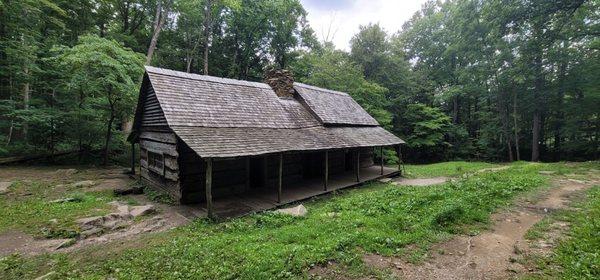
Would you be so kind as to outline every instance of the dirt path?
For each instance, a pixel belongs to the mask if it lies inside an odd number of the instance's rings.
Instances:
[[[393,185],[408,186],[426,186],[442,184],[448,181],[450,179],[447,177],[435,177],[433,178],[419,178],[415,179],[399,178],[393,181],[392,183]]]
[[[491,229],[476,236],[458,236],[449,241],[433,246],[431,258],[424,263],[416,265],[397,258],[387,258],[376,255],[365,255],[364,260],[367,265],[379,268],[390,268],[395,276],[405,279],[505,279],[515,278],[526,269],[517,262],[518,257],[530,250],[524,237],[528,230],[552,210],[567,208],[569,202],[574,195],[600,182],[598,181],[582,181],[570,179],[560,179],[553,182],[555,187],[549,190],[546,196],[537,202],[522,202],[511,210],[492,215],[492,220],[495,222]]]

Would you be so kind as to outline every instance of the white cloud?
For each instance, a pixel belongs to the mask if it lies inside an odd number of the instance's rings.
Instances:
[[[365,25],[369,23],[378,23],[390,34],[394,33],[402,28],[403,23],[410,19],[414,13],[420,9],[422,4],[427,0],[335,0],[331,1],[321,0],[300,0],[304,6],[308,13],[308,19],[310,24],[315,31],[317,36],[321,40],[328,39],[333,41],[337,48],[349,50],[349,42],[353,35],[357,33],[360,25]]]

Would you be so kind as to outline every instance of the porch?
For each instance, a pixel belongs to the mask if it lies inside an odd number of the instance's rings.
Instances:
[[[357,181],[357,173],[352,171],[346,172],[328,176],[327,187],[325,188],[323,179],[315,178],[299,180],[295,182],[287,184],[281,187],[281,193],[279,198],[278,189],[269,188],[260,190],[253,190],[240,194],[219,198],[212,199],[212,216],[219,218],[228,218],[241,216],[256,212],[272,209],[288,204],[308,199],[343,189],[359,186],[365,183],[382,178],[400,175],[398,169],[384,166],[373,165],[368,167],[361,167],[359,171],[360,176]],[[191,216],[196,217],[208,217],[207,203],[199,203],[201,204],[184,205],[180,207]]]

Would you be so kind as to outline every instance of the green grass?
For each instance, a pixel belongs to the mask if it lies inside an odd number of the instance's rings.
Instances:
[[[544,220],[529,231],[527,237],[531,239],[546,239],[545,233],[554,221],[560,221],[570,223],[570,228],[551,255],[547,256],[531,256],[530,258],[539,271],[537,274],[527,276],[526,278],[537,279],[600,279],[600,186],[596,186],[587,192],[587,199],[576,206],[578,210],[572,211],[561,211]]]
[[[150,235],[125,249],[114,248],[110,250],[94,248],[78,253],[45,255],[31,258],[13,256],[0,260],[0,279],[34,278],[51,270],[57,272],[51,276],[57,279],[72,278],[102,279],[113,277],[119,279],[152,279],[156,278],[179,279],[272,279],[305,278],[309,267],[333,261],[341,264],[350,275],[371,274],[361,261],[361,257],[365,252],[401,256],[414,261],[422,260],[430,244],[449,238],[454,234],[474,231],[488,224],[490,215],[496,208],[508,206],[515,196],[546,185],[546,177],[538,174],[536,169],[524,164],[516,164],[507,170],[483,173],[446,184],[430,187],[398,187],[380,183],[376,183],[306,204],[309,214],[305,217],[297,218],[270,213],[258,214],[217,224],[202,220],[169,232]]]
[[[486,168],[492,168],[501,166],[500,164],[496,164],[481,162],[452,161],[454,162],[448,162],[420,165],[410,165],[412,164],[405,165],[405,176],[411,178],[434,177],[454,177]]]
[[[29,182],[19,181],[12,184],[8,194],[0,196],[0,233],[10,230],[20,230],[38,237],[55,238],[67,238],[76,236],[79,231],[74,221],[78,218],[89,216],[102,215],[108,213],[111,207],[107,203],[114,199],[111,191],[98,192],[84,192],[66,185],[57,187],[55,183],[50,181],[33,181]],[[64,198],[74,198],[72,202],[54,203],[50,201]]]

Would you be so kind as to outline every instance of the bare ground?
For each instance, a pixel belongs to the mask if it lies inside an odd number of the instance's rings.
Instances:
[[[436,177],[432,178],[419,178],[415,179],[399,178],[395,179],[392,183],[393,185],[410,186],[428,186],[433,185],[442,184],[448,181],[450,179],[447,177]]]
[[[367,265],[381,269],[389,269],[397,278],[414,279],[507,279],[516,278],[528,269],[519,263],[521,258],[531,250],[530,246],[524,236],[531,227],[540,221],[548,212],[558,209],[565,209],[573,197],[584,190],[600,182],[597,177],[592,181],[584,181],[564,178],[553,181],[553,187],[537,202],[520,201],[513,209],[492,215],[494,223],[491,229],[476,236],[459,236],[435,246],[431,250],[432,256],[422,264],[412,264],[400,258],[391,258],[370,254],[364,256],[363,260]]]
[[[151,201],[144,195],[130,195],[126,197],[141,205],[153,204],[158,211],[141,219],[126,220],[121,227],[84,238],[79,238],[75,240],[65,239],[53,239],[35,238],[31,235],[17,230],[10,230],[0,233],[0,256],[16,253],[27,255],[35,255],[43,253],[72,251],[93,245],[103,244],[117,241],[122,242],[134,239],[143,234],[164,231],[187,223],[191,220],[183,215],[187,209],[180,207],[163,204]],[[100,169],[96,168],[83,168],[74,166],[72,167],[62,167],[58,169],[54,167],[0,167],[0,181],[8,182],[34,180],[50,182],[54,185],[53,196],[61,197],[66,189],[66,184],[84,180],[94,180],[94,185],[81,188],[85,192],[92,192],[110,190],[127,187],[137,182],[123,173],[123,169],[117,167]],[[59,249],[66,242],[74,243]]]

